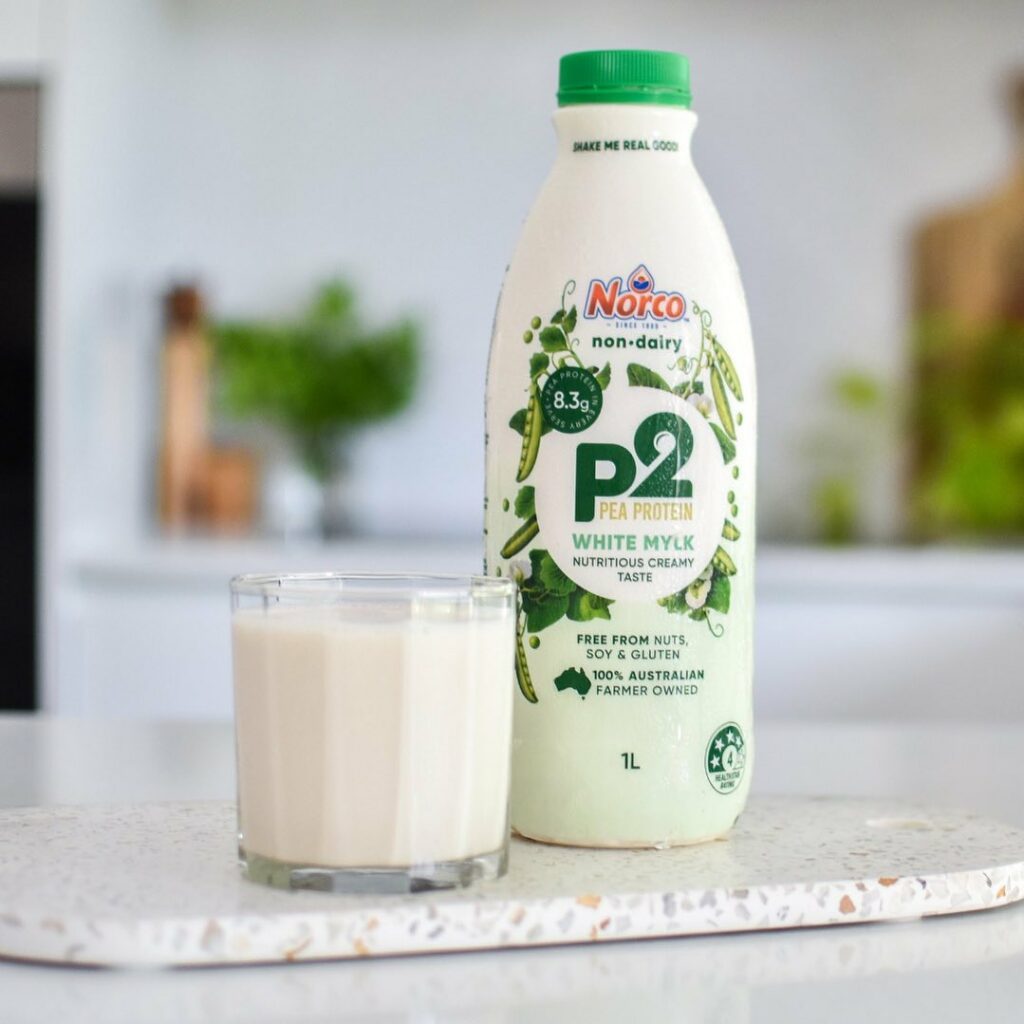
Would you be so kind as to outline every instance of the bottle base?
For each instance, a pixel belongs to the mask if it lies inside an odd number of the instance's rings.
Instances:
[[[513,826],[512,831],[514,835],[527,840],[544,844],[589,849],[646,849],[661,850],[702,844],[717,841],[725,841],[732,827],[707,835],[690,838],[655,840],[608,839],[600,841],[575,839],[566,837],[545,836]]]

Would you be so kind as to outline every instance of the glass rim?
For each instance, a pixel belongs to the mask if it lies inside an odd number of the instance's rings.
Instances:
[[[350,591],[351,596],[364,599],[368,596],[415,599],[450,599],[457,594],[471,598],[489,593],[514,597],[517,587],[512,578],[474,574],[325,571],[321,572],[287,572],[238,574],[229,579],[229,588],[232,595],[255,596],[285,595],[333,598],[345,597],[345,583],[354,585]],[[330,583],[343,585],[332,589],[326,588]],[[379,585],[381,589],[375,593],[373,584]]]

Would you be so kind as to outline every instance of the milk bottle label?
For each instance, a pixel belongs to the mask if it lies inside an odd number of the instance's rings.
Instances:
[[[713,637],[725,632],[736,565],[729,550],[738,539],[736,495],[732,489],[742,421],[743,385],[725,344],[715,333],[713,314],[677,290],[657,291],[653,273],[642,263],[627,275],[589,281],[582,317],[572,299],[577,282],[566,282],[558,309],[546,319],[535,314],[523,328],[522,372],[526,405],[511,416],[507,429],[521,436],[515,493],[507,499],[518,522],[500,551],[521,583],[524,615],[521,632],[528,647],[556,622],[614,621],[616,601],[649,601],[664,609],[666,630],[675,616],[704,625]],[[581,665],[572,681],[576,690],[593,685],[595,673]],[[649,331],[651,320],[665,322],[664,331]],[[530,684],[523,696],[537,701],[536,689]],[[530,544],[541,530],[543,547]],[[528,670],[529,655],[524,653],[522,669]],[[610,680],[626,679],[621,671]]]

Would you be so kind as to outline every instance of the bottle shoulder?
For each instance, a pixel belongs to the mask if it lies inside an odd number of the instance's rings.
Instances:
[[[746,317],[745,299],[736,260],[724,225],[709,192],[692,163],[679,166],[629,168],[624,165],[567,166],[562,158],[553,168],[527,215],[506,276],[506,291],[514,294],[521,288],[533,288],[540,278],[558,279],[626,276],[641,263],[653,272],[660,286],[692,294],[707,305],[739,305]]]
[[[727,233],[709,191],[692,163],[677,163],[662,167],[613,165],[595,166],[569,166],[564,159],[557,161],[532,204],[523,225],[516,254],[525,249],[554,250],[611,241],[623,247],[642,245],[657,237],[685,238],[687,249],[732,255]]]

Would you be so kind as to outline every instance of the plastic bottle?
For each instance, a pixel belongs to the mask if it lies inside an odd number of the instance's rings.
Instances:
[[[558,158],[525,224],[504,284],[496,315],[487,384],[486,538],[488,572],[515,576],[521,584],[511,822],[518,833],[541,841],[586,846],[658,847],[704,841],[727,833],[744,806],[751,778],[755,459],[755,379],[749,321],[737,267],[720,219],[691,160],[690,141],[697,119],[690,110],[689,63],[682,55],[649,51],[595,51],[561,58],[557,114]]]

